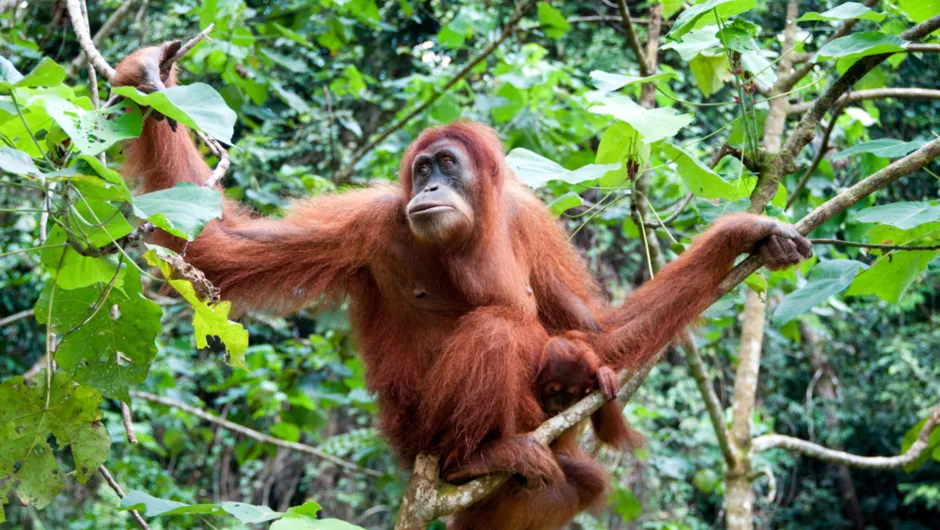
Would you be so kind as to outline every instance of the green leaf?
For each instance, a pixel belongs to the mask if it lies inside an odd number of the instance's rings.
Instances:
[[[940,255],[939,251],[893,251],[881,257],[867,270],[857,276],[847,294],[854,295],[873,294],[886,301],[893,303],[899,302],[901,298],[910,286],[926,269],[928,264]]]
[[[702,92],[703,96],[707,97],[715,93],[723,87],[724,83],[732,78],[731,74],[728,71],[728,63],[725,54],[713,55],[699,54],[690,61],[689,66],[697,85]]]
[[[24,77],[14,84],[19,87],[46,87],[58,85],[62,83],[66,77],[66,72],[64,68],[48,57],[43,57],[38,65]]]
[[[538,16],[542,31],[551,38],[557,39],[564,35],[571,27],[563,15],[556,9],[546,2],[540,2],[538,5]]]
[[[551,213],[557,217],[569,209],[579,206],[584,204],[583,199],[575,192],[568,192],[552,201],[547,206]]]
[[[6,503],[9,493],[14,490],[21,503],[43,509],[63,487],[62,474],[52,448],[47,441],[50,435],[54,436],[57,450],[61,451],[70,448],[76,479],[83,484],[105,462],[110,448],[110,437],[101,422],[101,395],[92,387],[75,384],[65,371],[56,371],[49,386],[44,376],[26,380],[20,376],[13,377],[0,384],[0,508]]]
[[[598,114],[609,115],[630,125],[640,134],[644,143],[649,144],[664,138],[675,136],[682,129],[690,124],[693,119],[693,114],[680,114],[672,108],[664,108],[648,109],[636,103],[627,96],[608,96],[600,99],[601,105],[592,106],[589,111]]]
[[[432,109],[431,114],[434,119],[441,123],[450,123],[460,118],[462,110],[460,105],[456,98],[450,94],[446,94],[437,101]]]
[[[285,517],[301,517],[299,518],[308,517],[313,518],[321,510],[321,506],[316,502],[312,501],[308,501],[301,505],[289,508],[285,513]]]
[[[226,513],[221,507],[213,504],[197,504],[191,505],[179,502],[158,498],[138,490],[130,490],[121,501],[119,510],[136,510],[146,517],[153,517],[165,515],[200,514],[222,515]]]
[[[914,22],[919,23],[923,22],[932,17],[940,14],[940,0],[898,0],[897,4]]]
[[[86,197],[92,197],[104,200],[131,202],[131,193],[123,177],[116,171],[109,168],[95,157],[88,155],[75,156],[76,161],[72,167],[78,174],[72,180],[79,188]]]
[[[887,14],[875,12],[863,4],[852,2],[846,2],[822,13],[814,12],[808,12],[799,17],[795,22],[820,21],[831,21],[855,19],[869,20],[879,22],[885,18]]]
[[[102,284],[68,291],[57,289],[52,296],[51,327],[61,341],[57,348],[56,359],[61,369],[73,374],[76,381],[93,386],[103,392],[105,396],[129,402],[128,388],[137,386],[145,380],[157,351],[155,340],[161,329],[160,320],[163,313],[159,305],[142,295],[138,270],[130,267],[126,272],[123,290]],[[43,290],[35,307],[37,321],[47,324],[51,284]]]
[[[854,213],[857,221],[868,223],[884,223],[905,230],[913,228],[923,224],[940,220],[940,205],[935,205],[925,202],[898,202],[868,208]]]
[[[234,111],[228,107],[223,99],[216,90],[204,83],[195,83],[190,85],[172,87],[162,91],[144,94],[133,87],[116,87],[112,92],[126,97],[143,106],[149,106],[168,117],[192,128],[200,130],[226,144],[231,144],[237,117]]]
[[[522,182],[531,187],[537,188],[552,180],[575,183],[598,179],[607,172],[618,167],[614,164],[590,164],[573,171],[568,170],[556,163],[542,156],[523,148],[515,148],[506,157],[506,161],[509,166]]]
[[[927,447],[918,459],[904,466],[904,470],[909,473],[920,467],[930,459],[932,450],[934,454],[936,460],[936,455],[935,451],[940,447],[940,427],[936,427],[931,432],[927,441]],[[923,428],[927,421],[926,417],[915,424],[905,435],[901,443],[900,453],[906,453],[918,438]]]
[[[775,326],[780,326],[792,320],[801,315],[810,313],[812,307],[841,292],[851,285],[859,271],[869,268],[863,263],[852,260],[831,260],[818,263],[811,271],[807,283],[802,287],[788,294],[780,303],[774,313],[772,321]]]
[[[749,196],[749,190],[740,188],[736,185],[726,181],[717,173],[703,164],[680,147],[670,144],[664,143],[661,148],[663,153],[672,161],[677,164],[679,176],[692,192],[698,196],[708,199],[726,199],[734,201]]]
[[[289,518],[285,517],[275,522],[270,526],[270,530],[364,530],[360,527],[338,519],[326,519],[318,520],[307,518]]]
[[[844,57],[850,57],[857,59],[865,56],[902,51],[908,46],[909,42],[896,35],[889,35],[879,32],[857,32],[850,35],[836,39],[826,44],[818,51],[814,60],[819,61]]]
[[[864,153],[870,153],[876,156],[886,158],[897,158],[902,157],[920,148],[928,142],[921,140],[915,140],[907,142],[900,140],[889,138],[885,138],[859,143],[835,154],[830,158],[834,162],[846,158],[853,155]]]
[[[680,14],[676,19],[671,30],[666,37],[670,39],[676,39],[693,29],[704,25],[717,24],[716,17],[712,10],[717,10],[718,19],[724,20],[752,9],[755,4],[755,0],[707,0],[707,1],[691,6]]]
[[[674,72],[663,72],[650,76],[644,77],[616,74],[606,72],[598,70],[594,70],[590,74],[591,79],[600,92],[614,92],[624,87],[640,83],[644,84],[649,83],[655,84],[662,81],[678,78],[678,74]]]
[[[169,264],[158,256],[155,251],[151,250],[143,254],[149,265],[159,267],[168,283],[187,300],[194,310],[193,324],[197,347],[204,348],[208,346],[207,339],[208,335],[217,336],[223,342],[229,354],[229,364],[241,368],[246,368],[244,361],[245,355],[248,345],[248,333],[241,324],[228,320],[228,316],[231,310],[231,304],[228,300],[211,305],[207,302],[200,299],[191,283],[184,279],[176,279]]]
[[[718,28],[715,26],[706,26],[706,27],[694,30],[687,33],[681,40],[669,42],[662,46],[662,49],[672,49],[679,53],[682,60],[686,61],[690,61],[701,53],[706,52],[711,56],[724,56],[724,53],[720,50],[721,42],[716,34]]]
[[[91,286],[97,283],[109,283],[117,270],[116,287],[122,287],[125,269],[118,270],[117,259],[113,256],[90,257],[80,254],[70,246],[53,246],[63,244],[68,240],[65,231],[59,226],[55,226],[50,230],[46,243],[47,247],[41,251],[40,258],[46,270],[56,278],[57,285],[63,289],[68,290]]]
[[[102,200],[90,198],[72,205],[69,209],[70,213],[68,219],[73,233],[82,234],[95,247],[100,248],[109,245],[114,241],[129,234],[133,229],[119,209],[110,203]]]
[[[190,241],[194,240],[210,220],[222,217],[222,194],[217,190],[209,189],[189,183],[178,183],[175,187],[144,194],[133,199],[134,213],[141,218],[146,219],[167,232]]]
[[[142,130],[142,121],[139,109],[135,108],[127,113],[122,108],[116,107],[99,110],[86,110],[65,99],[49,95],[45,102],[46,111],[69,137],[82,154],[95,156],[121,140],[139,136]]]
[[[2,56],[0,56],[0,91],[6,92],[10,90],[13,85],[23,79],[23,76],[9,60]]]
[[[281,512],[276,512],[265,506],[257,506],[249,504],[237,502],[223,502],[219,505],[224,511],[237,518],[243,524],[257,524],[278,519],[283,515]]]
[[[0,170],[16,175],[24,176],[28,175],[33,176],[39,176],[43,173],[37,168],[28,154],[8,146],[4,146],[0,148]]]
[[[642,142],[639,133],[626,122],[616,122],[603,133],[597,152],[596,162],[604,164],[615,164],[615,168],[607,172],[599,181],[600,186],[611,187],[623,185],[627,176],[625,162],[629,160],[637,163],[639,167],[644,167],[650,160],[650,146]]]
[[[758,51],[746,51],[741,54],[741,62],[743,70],[750,73],[762,84],[766,86],[773,86],[777,79],[775,70],[770,62]]]

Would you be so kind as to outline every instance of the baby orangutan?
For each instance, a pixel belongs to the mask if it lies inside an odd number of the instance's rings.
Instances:
[[[553,416],[563,411],[595,390],[599,390],[609,401],[591,416],[591,421],[595,434],[600,441],[616,447],[640,447],[643,443],[643,436],[628,425],[621,411],[621,406],[615,401],[619,388],[617,374],[611,367],[602,365],[600,358],[588,342],[589,338],[585,332],[571,331],[552,338],[544,346],[539,362],[536,383],[536,391],[541,407],[548,415]]]

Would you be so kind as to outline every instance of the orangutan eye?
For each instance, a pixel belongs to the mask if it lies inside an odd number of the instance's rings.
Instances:
[[[425,163],[423,163],[418,167],[417,172],[419,176],[425,177],[429,174],[430,170],[429,164]]]
[[[441,166],[444,171],[449,171],[453,169],[454,167],[454,163],[453,159],[449,157],[445,157],[441,162]]]

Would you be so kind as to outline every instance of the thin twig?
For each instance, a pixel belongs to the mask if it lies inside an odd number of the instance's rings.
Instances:
[[[644,225],[648,228],[655,228],[664,227],[679,217],[694,198],[694,194],[690,193],[685,197],[684,197],[673,212],[666,218],[656,222],[645,222]]]
[[[848,241],[836,239],[822,238],[814,238],[809,241],[814,244],[821,244],[851,247],[887,250],[912,251],[925,251],[940,250],[940,244],[934,245],[904,245],[882,244],[869,243]]]
[[[28,318],[34,315],[34,309],[27,309],[0,319],[0,327],[4,327],[8,325],[12,324],[20,320]]]
[[[99,468],[100,473],[108,484],[115,492],[122,500],[125,496],[125,494],[120,486],[114,479],[103,463]],[[131,509],[129,512],[143,530],[150,530],[149,526],[137,510]]]
[[[163,69],[167,68],[181,59],[194,47],[202,40],[208,37],[208,35],[214,28],[214,23],[210,23],[206,28],[182,45],[176,54],[164,61],[161,65]]]
[[[375,477],[385,476],[382,472],[362,467],[327,453],[311,445],[279,439],[244,426],[215,416],[205,411],[173,399],[164,397],[141,391],[131,390],[130,394],[134,397],[175,408],[214,424],[238,433],[255,440],[298,452],[312,455],[345,469]]]
[[[131,415],[131,411],[128,405],[123,400],[120,404],[123,422],[127,437],[129,443],[134,444],[138,443],[133,425],[133,421]]]
[[[353,155],[349,163],[333,177],[333,182],[344,182],[348,180],[356,166],[365,156],[392,134],[400,129],[428,108],[460,81],[470,74],[475,66],[484,60],[490,55],[514,32],[517,25],[525,13],[535,2],[534,0],[519,0],[512,15],[500,34],[497,38],[475,56],[462,68],[440,89],[436,89],[431,96],[404,116],[377,134]]]
[[[831,115],[830,121],[825,130],[818,149],[814,158],[801,177],[794,189],[790,193],[784,209],[789,209],[795,202],[813,174],[825,156],[828,150],[831,135],[844,107],[833,108]]]

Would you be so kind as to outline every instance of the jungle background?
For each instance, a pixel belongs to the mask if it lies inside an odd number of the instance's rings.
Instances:
[[[833,13],[839,2],[796,1],[528,2],[381,0],[109,0],[87,2],[88,32],[110,66],[142,45],[189,38],[214,23],[212,32],[178,62],[181,86],[204,82],[222,97],[203,105],[210,122],[234,110],[231,136],[202,130],[229,145],[225,192],[266,214],[279,214],[291,198],[327,192],[377,179],[394,180],[403,150],[424,127],[464,118],[490,123],[499,132],[515,170],[557,213],[609,298],[617,304],[721,214],[755,206],[751,190],[766,170],[745,162],[761,151],[777,151],[822,91],[859,59],[891,51],[852,90],[921,89],[918,93],[884,92],[848,101],[813,126],[815,137],[771,187],[766,212],[792,223],[860,180],[936,140],[940,127],[939,33],[916,39],[922,51],[897,51],[899,34],[940,14],[937,0],[874,2]],[[97,467],[102,463],[150,528],[336,528],[312,513],[366,528],[392,528],[409,479],[373,426],[376,408],[342,307],[281,317],[252,313],[238,317],[242,329],[195,296],[185,300],[168,288],[142,245],[102,254],[141,222],[178,222],[196,232],[211,216],[192,211],[212,208],[195,195],[146,201],[88,191],[118,189],[122,139],[133,135],[133,122],[105,128],[91,106],[88,70],[64,0],[0,1],[0,138],[6,146],[0,157],[0,498],[8,527],[27,529],[135,528],[139,525]],[[940,529],[940,430],[930,416],[940,398],[940,164],[929,161],[817,228],[816,257],[791,271],[755,274],[710,308],[683,345],[668,349],[624,410],[647,441],[636,451],[598,451],[615,480],[605,511],[580,516],[571,528],[651,529],[768,528]],[[98,441],[69,450],[54,427],[32,433],[48,449],[34,466],[15,454],[23,435],[12,414],[48,399],[51,387],[84,400],[73,416]],[[929,420],[923,451],[904,466],[853,466],[778,448],[736,462],[732,445],[747,452],[751,436],[779,433],[857,456],[899,455],[911,447]],[[118,358],[86,359],[70,341],[93,344],[107,323]],[[129,309],[119,316],[93,311],[77,292],[92,298],[125,296]],[[754,332],[761,378],[737,386],[744,358],[754,361]],[[86,120],[59,119],[50,97],[88,113]],[[88,212],[109,218],[87,224],[82,243],[65,239]],[[788,100],[778,131],[767,125],[774,101]],[[121,350],[140,346],[136,371],[122,366]],[[129,443],[120,402],[126,402],[137,443]],[[845,246],[837,241],[914,246],[908,249]],[[187,514],[164,513],[181,505],[159,505],[160,498],[193,505]],[[743,478],[752,506],[730,495]],[[617,97],[664,110],[646,116]],[[690,22],[682,14],[705,4],[711,8]],[[194,312],[211,311],[216,323],[194,322]],[[270,524],[262,507],[290,514]],[[779,79],[810,65],[784,90]],[[292,449],[276,441],[298,442],[314,452]],[[344,468],[322,458],[325,454],[355,465]],[[853,41],[832,49],[839,32]],[[55,375],[44,359],[56,352]],[[110,89],[101,75],[102,103]],[[237,346],[246,330],[250,345]]]

